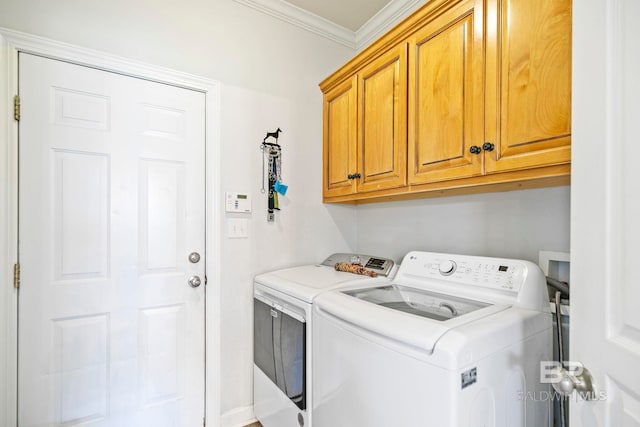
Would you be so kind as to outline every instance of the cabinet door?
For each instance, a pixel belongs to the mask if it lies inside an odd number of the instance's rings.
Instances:
[[[483,24],[482,1],[462,1],[428,23],[409,39],[409,81],[408,148],[409,164],[408,171],[410,185],[467,177],[482,174],[482,155],[469,152],[472,145],[482,145],[483,35]]]
[[[406,44],[403,43],[375,60],[358,73],[359,122],[358,131],[358,165],[357,192],[363,192],[398,187],[406,185],[406,113],[407,87]]]
[[[539,0],[533,1],[511,0],[490,0],[487,5],[487,33],[486,140],[495,144],[495,148],[485,159],[487,173],[565,163],[570,163],[571,102],[571,0]]]
[[[356,149],[357,127],[357,77],[354,77],[337,86],[324,94],[323,147],[323,181],[324,185],[323,192],[324,197],[347,195],[356,191],[356,181],[348,177],[355,173],[357,168]]]

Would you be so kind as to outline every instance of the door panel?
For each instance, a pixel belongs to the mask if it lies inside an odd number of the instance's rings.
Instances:
[[[109,260],[109,196],[108,192],[109,170],[109,158],[101,154],[91,154],[52,150],[53,170],[53,189],[54,241],[55,272],[54,276],[56,280],[77,280],[91,278],[104,278],[108,274]]]
[[[640,107],[640,85],[637,77],[640,72],[640,53],[637,48],[637,41],[640,37],[640,3],[634,0],[587,0],[574,3],[574,41],[573,108],[575,145],[572,162],[571,280],[577,285],[571,289],[571,359],[582,364],[593,374],[595,385],[595,399],[588,401],[577,399],[571,402],[571,426],[640,426],[640,312],[637,307],[640,296],[640,275],[637,264],[640,247],[640,198],[640,172],[635,161],[640,123],[637,118]]]
[[[185,227],[184,164],[179,162],[169,162],[161,160],[145,160],[140,160],[139,168],[140,172],[140,215],[139,219],[140,231],[139,251],[141,263],[140,268],[144,275],[173,272],[179,272],[178,267],[184,265],[180,261],[178,255],[185,252],[184,238],[180,233]],[[157,215],[157,212],[165,212],[165,215]]]
[[[482,174],[482,156],[470,154],[471,145],[482,145],[482,110],[476,107],[482,103],[483,58],[482,1],[465,1],[426,25],[411,38],[410,44],[409,103],[409,184],[428,183]]]
[[[52,320],[53,334],[52,363],[56,374],[53,383],[53,392],[57,394],[54,418],[56,426],[74,419],[79,422],[96,422],[107,417],[109,407],[108,402],[109,364],[108,347],[109,317],[105,314]],[[78,346],[77,342],[82,342],[83,346]]]
[[[402,44],[397,48],[393,49],[374,61],[358,73],[360,105],[358,135],[358,170],[362,176],[356,179],[358,192],[371,191],[403,186],[406,182],[406,126],[403,121],[406,115],[407,83],[407,61],[406,44]]]
[[[571,0],[545,0],[532,2],[508,0],[498,0],[491,3],[487,20],[489,38],[487,57],[486,140],[495,144],[495,151],[486,154],[486,173],[565,163],[570,163],[571,125]]]
[[[204,286],[193,288],[186,283],[191,275],[204,276],[204,263],[190,264],[187,255],[194,250],[204,255],[204,94],[192,91],[21,53],[19,58],[22,117],[20,124],[20,207],[19,224],[22,283],[19,296],[19,426],[87,425],[96,426],[168,426],[201,425],[204,414]]]
[[[357,78],[354,77],[333,89],[324,95],[323,164],[324,197],[338,196],[350,194],[355,191],[355,181],[348,176],[355,173],[357,169],[356,149],[357,99]]]

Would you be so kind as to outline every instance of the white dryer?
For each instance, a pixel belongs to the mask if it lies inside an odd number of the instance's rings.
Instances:
[[[380,285],[355,285],[321,294],[314,300],[313,319],[313,397],[314,427],[391,427],[441,427],[539,427],[548,426],[550,421],[549,386],[540,382],[540,362],[552,360],[552,325],[544,275],[536,265],[527,261],[410,251],[403,260],[393,281]]]
[[[393,260],[365,255],[338,253],[329,257],[321,264],[300,266],[262,274],[255,277],[254,288],[254,413],[264,427],[312,427],[312,353],[311,312],[313,299],[321,292],[354,284],[380,285],[389,281],[396,269]],[[377,278],[338,271],[334,268],[337,263],[354,263],[376,273]]]

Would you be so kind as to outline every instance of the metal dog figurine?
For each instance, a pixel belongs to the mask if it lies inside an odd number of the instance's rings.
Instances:
[[[277,128],[277,130],[273,132],[268,132],[265,137],[263,141],[264,143],[270,137],[271,137],[275,138],[276,142],[277,142],[279,135],[280,131],[281,132],[283,131],[279,128]]]

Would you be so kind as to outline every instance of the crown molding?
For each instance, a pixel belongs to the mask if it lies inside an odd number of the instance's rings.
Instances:
[[[233,0],[239,3],[304,29],[353,49],[360,50],[423,3],[426,0],[392,0],[382,9],[361,27],[358,31],[354,32],[317,15],[282,0]]]
[[[383,8],[360,28],[355,34],[356,42],[356,49],[360,50],[367,46],[389,29],[418,8],[420,6],[425,3],[425,0],[392,0]]]
[[[281,0],[233,0],[235,1],[266,14],[292,24],[316,34],[356,50],[356,36],[354,32],[317,15]]]

